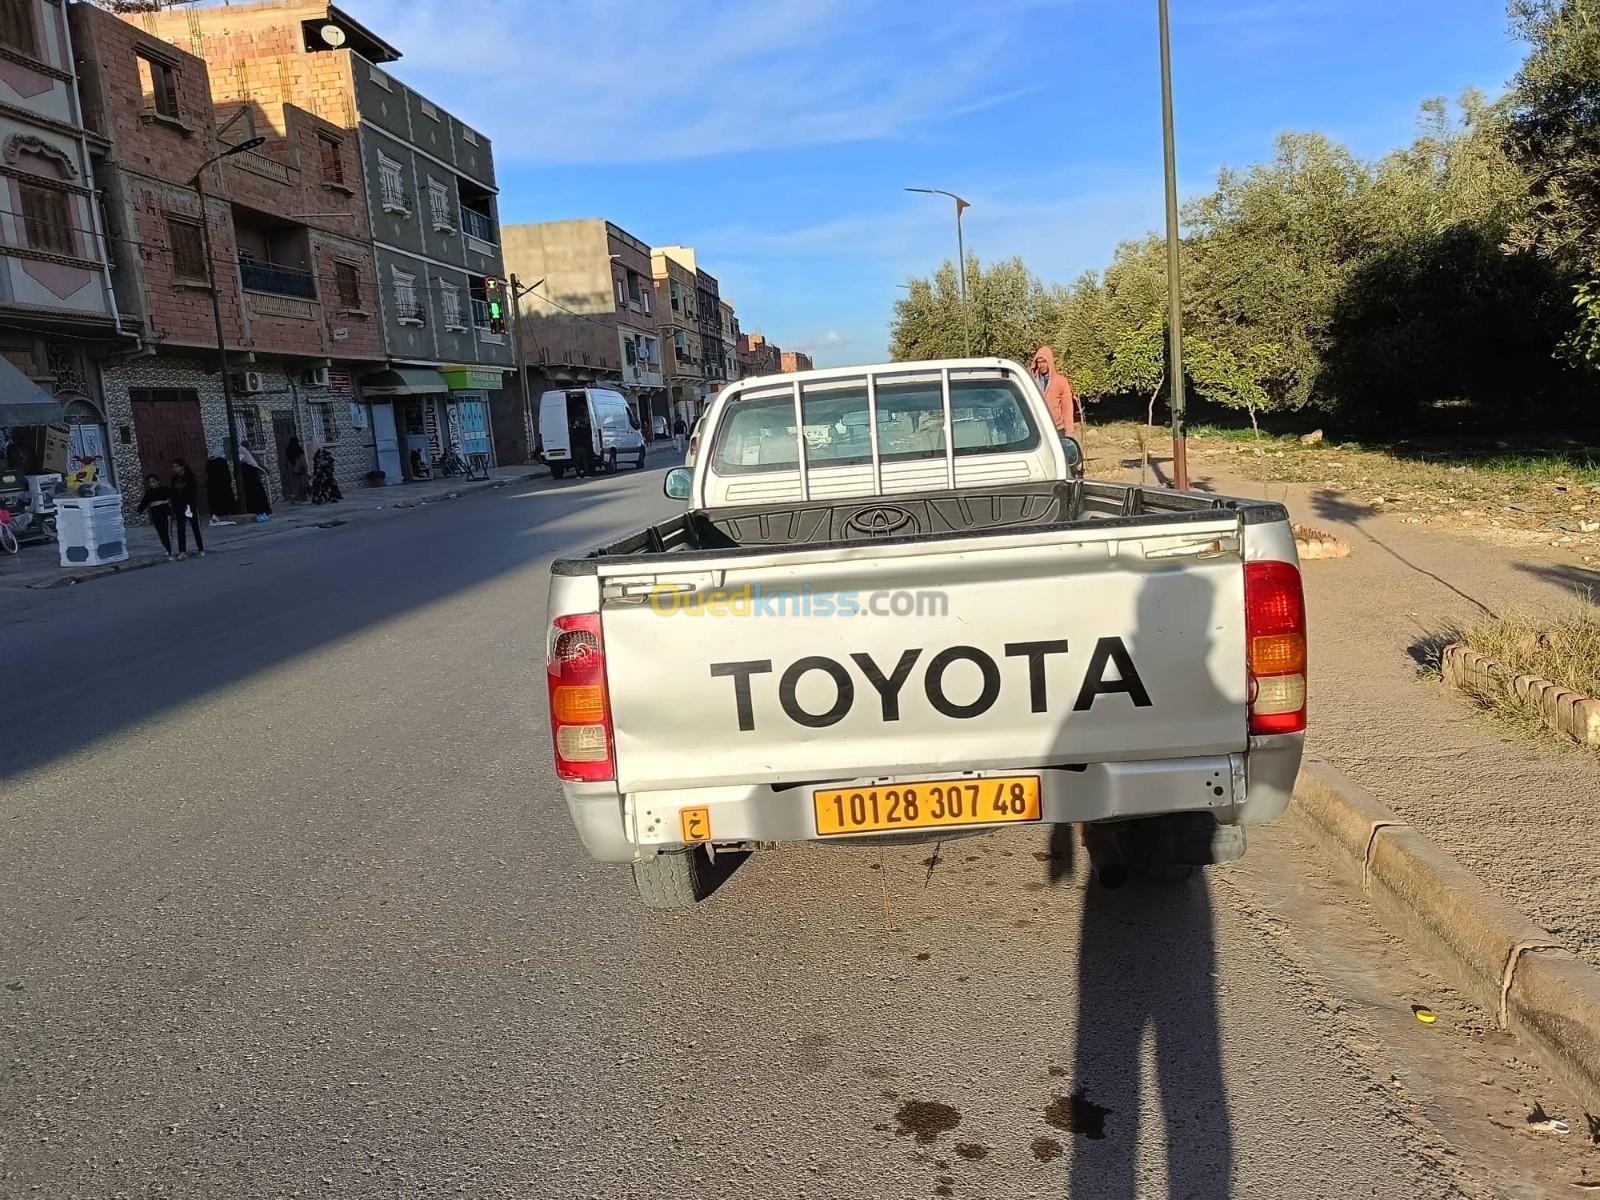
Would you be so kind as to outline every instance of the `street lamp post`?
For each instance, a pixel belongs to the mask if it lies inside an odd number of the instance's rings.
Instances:
[[[536,444],[536,432],[533,419],[522,337],[521,312],[521,297],[544,283],[544,278],[524,287],[513,272],[509,278],[513,302],[512,312],[514,361],[518,372],[524,414],[527,460],[532,463]]]
[[[202,234],[202,246],[213,315],[227,426],[227,444],[232,472],[237,476],[239,465],[237,430],[234,416],[232,387],[209,226],[209,217],[203,176],[206,169],[223,158],[253,149],[264,143],[265,137],[255,137],[229,147],[201,164],[191,181],[199,202]]]
[[[1166,219],[1166,241],[1169,291],[1169,346],[1171,389],[1171,418],[1173,442],[1174,484],[1180,490],[1188,490],[1185,378],[1182,353],[1182,315],[1180,258],[1168,10],[1168,0],[1158,0],[1164,155]]]
[[[971,206],[969,202],[952,192],[935,188],[906,187],[905,191],[946,196],[952,199],[955,205],[956,224],[958,244],[958,273],[963,320],[966,355],[970,357],[972,353],[970,313],[968,302],[962,219],[964,209]]]

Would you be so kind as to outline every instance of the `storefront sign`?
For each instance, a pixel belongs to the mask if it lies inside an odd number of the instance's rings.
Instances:
[[[334,393],[347,395],[352,393],[353,389],[351,372],[330,370],[328,374],[328,390]]]
[[[500,371],[492,369],[463,366],[442,366],[439,371],[451,391],[490,390],[501,390],[503,385],[503,377]]]

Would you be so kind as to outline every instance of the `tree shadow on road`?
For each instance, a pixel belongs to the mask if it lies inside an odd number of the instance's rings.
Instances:
[[[371,523],[274,539],[255,549],[103,579],[65,592],[42,592],[19,602],[4,633],[6,678],[13,694],[38,698],[8,717],[0,780],[12,779],[186,706],[218,700],[247,680],[535,565],[557,546],[581,555],[616,527],[588,514],[593,497],[542,490],[537,512],[508,502],[520,494],[496,491]],[[417,692],[423,704],[433,685],[428,673],[451,661],[450,640],[483,633],[443,624],[434,643],[418,642]],[[274,735],[266,724],[238,732],[253,739]],[[543,576],[535,581],[542,602]]]
[[[1412,561],[1374,534],[1365,523],[1380,511],[1376,506],[1350,500],[1345,494],[1325,488],[1311,497],[1312,510],[1323,520],[1349,526],[1377,548],[1382,550],[1408,569],[1434,581],[1492,618],[1497,615],[1487,605],[1450,581]]]
[[[1533,563],[1518,563],[1513,565],[1516,570],[1600,602],[1600,570],[1567,564]]]

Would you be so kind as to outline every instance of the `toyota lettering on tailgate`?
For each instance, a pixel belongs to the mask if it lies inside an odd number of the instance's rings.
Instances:
[[[902,708],[902,693],[923,656],[924,648],[907,648],[889,669],[863,651],[848,655],[855,672],[841,662],[819,654],[801,657],[783,669],[777,680],[777,696],[783,712],[797,725],[822,729],[840,722],[850,713],[857,699],[857,673],[876,696],[884,723],[900,720]],[[958,644],[929,655],[923,667],[922,690],[934,712],[953,719],[973,719],[989,711],[999,699],[1007,675],[993,656],[974,646]],[[1136,708],[1151,707],[1153,702],[1121,637],[1100,637],[1088,656],[1072,711],[1089,711],[1099,696],[1124,693]],[[1006,643],[1003,657],[1026,659],[1031,712],[1050,712],[1046,668],[1048,657],[1070,653],[1067,639]],[[775,662],[764,659],[709,664],[711,677],[731,679],[739,731],[755,730],[754,693],[756,677],[775,674]],[[982,680],[977,697],[964,702],[951,699],[943,687],[946,671],[958,661],[974,664]],[[798,703],[800,681],[814,672],[830,679],[836,692],[830,708],[811,712]]]

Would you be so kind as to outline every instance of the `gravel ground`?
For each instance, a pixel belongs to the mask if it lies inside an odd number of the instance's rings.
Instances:
[[[1245,479],[1234,473],[1240,460],[1203,451],[1191,460],[1195,484],[1226,494],[1260,496],[1287,502],[1294,521],[1334,533],[1350,543],[1350,558],[1309,562],[1305,569],[1311,630],[1311,751],[1340,767],[1578,953],[1600,964],[1600,755],[1493,719],[1424,675],[1419,666],[1430,638],[1453,625],[1494,612],[1552,610],[1575,603],[1574,591],[1590,587],[1600,597],[1600,571],[1582,563],[1576,550],[1537,541],[1516,546],[1480,529],[1409,523],[1405,515],[1373,509],[1357,496],[1321,487]],[[1092,470],[1111,465],[1091,441]]]

